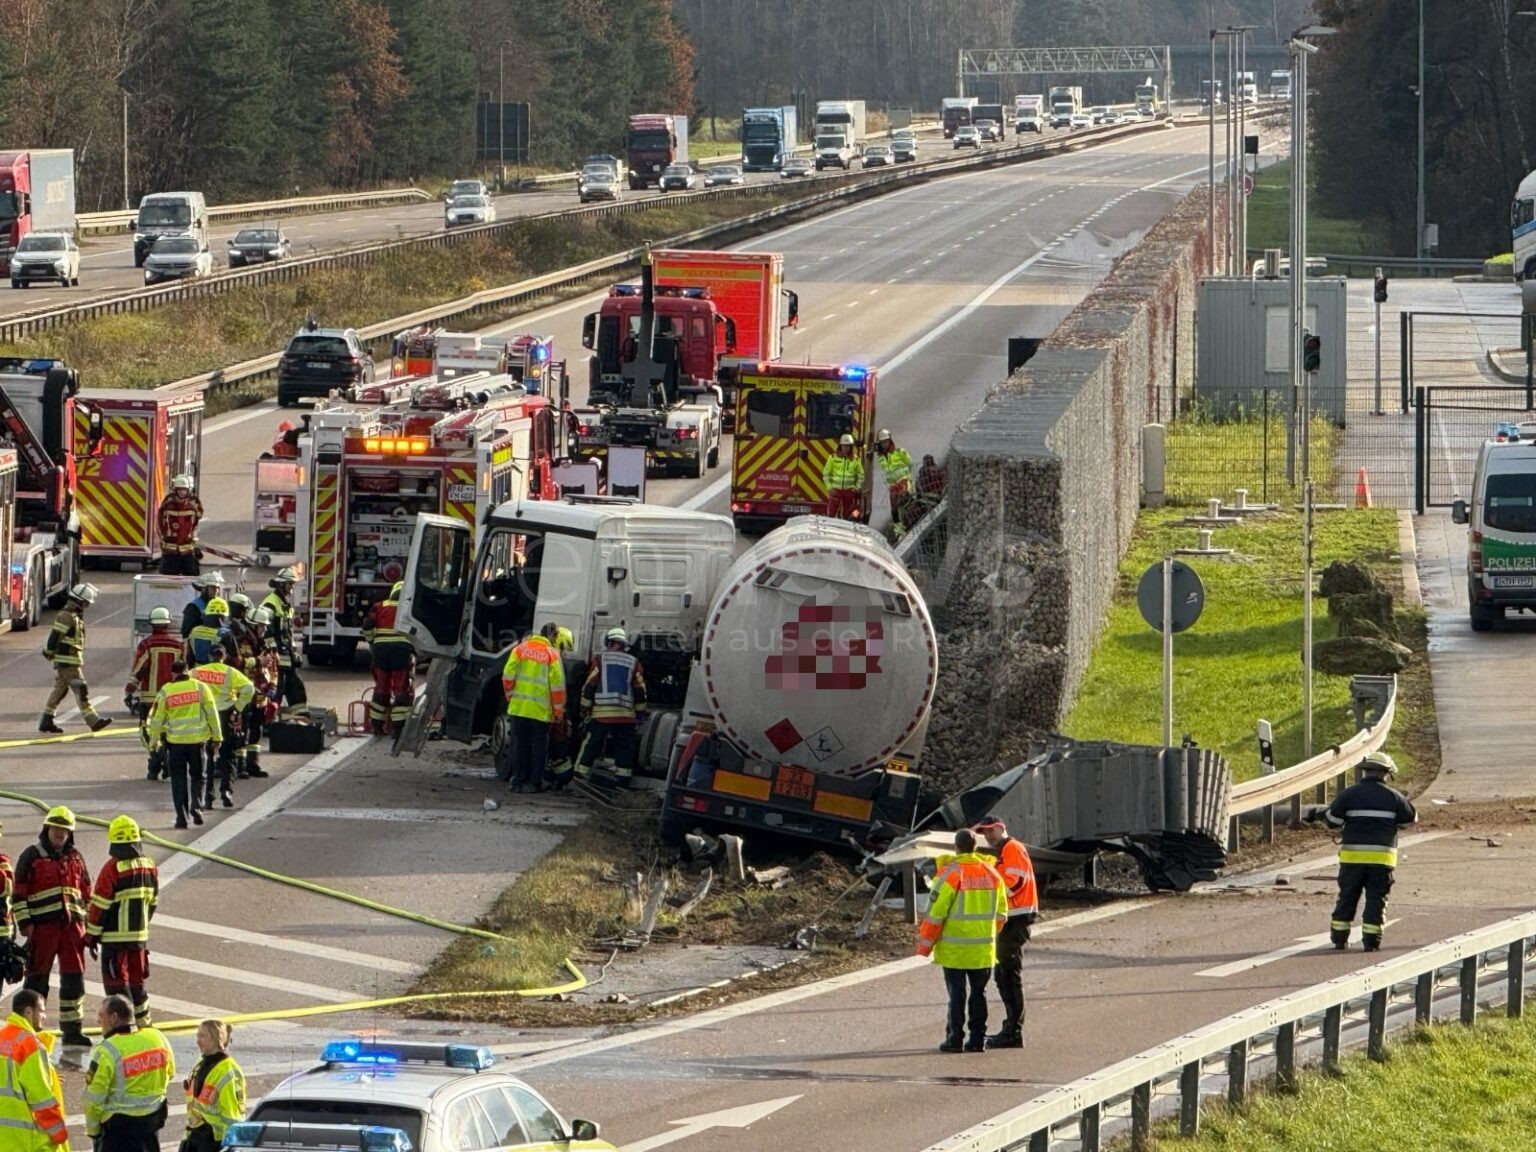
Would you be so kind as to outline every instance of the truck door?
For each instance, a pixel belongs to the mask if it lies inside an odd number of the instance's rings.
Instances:
[[[826,461],[835,451],[839,438],[845,434],[854,436],[856,453],[866,461],[866,490],[868,485],[869,448],[859,426],[859,397],[837,388],[823,390],[807,390],[802,394],[804,399],[804,444],[799,472],[799,484],[802,494],[801,502],[821,506],[818,511],[824,510],[829,497],[823,478]]]
[[[415,530],[410,546],[402,594],[397,609],[397,628],[411,637],[419,653],[451,659],[459,655],[466,609],[472,585],[472,527],[461,519],[429,513],[417,513]]]

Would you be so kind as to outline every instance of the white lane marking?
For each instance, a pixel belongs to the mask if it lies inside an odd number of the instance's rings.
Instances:
[[[300,941],[223,925],[216,925],[169,915],[158,911],[153,919],[156,927],[203,936],[235,943],[295,954],[402,976],[417,977],[425,971],[424,966],[374,955],[364,951],[353,951],[305,941]],[[285,815],[309,814],[305,812],[289,812]]]
[[[715,1112],[669,1121],[669,1127],[660,1133],[623,1147],[619,1152],[650,1152],[717,1128],[745,1129],[767,1118],[777,1111],[800,1099],[800,1094],[748,1104]]]
[[[427,809],[305,808],[284,813],[288,816],[346,821],[397,822],[417,824],[473,824],[483,826],[489,823],[511,823],[553,828],[574,826],[586,822],[589,815],[580,808],[572,806],[547,807],[505,805],[493,813],[480,810],[461,812]]]
[[[373,998],[371,994],[346,991],[304,981],[294,980],[261,972],[248,971],[231,966],[192,959],[155,951],[152,955],[152,965],[223,981],[265,988],[327,1003],[342,1004]]]
[[[1196,972],[1195,976],[1219,979],[1249,971],[1303,953],[1318,951],[1331,951],[1330,932],[1324,932],[1296,938],[1296,942],[1267,952]],[[1399,921],[1395,919],[1387,921],[1384,927],[1389,927]]]
[[[204,425],[204,434],[221,432],[226,429],[263,416],[275,415],[279,410],[273,402],[264,402],[250,408],[226,414]]]
[[[835,977],[629,1032],[589,1040],[509,1061],[508,1068],[516,1072],[589,1057],[604,1052],[650,1042],[689,1032],[716,1027],[735,1019],[810,999],[826,993],[860,985],[922,968],[931,962],[927,957],[913,956]],[[1120,916],[1159,903],[1152,899],[1140,899],[1104,906],[1044,923],[1032,930],[1032,936],[1048,935],[1085,924]]]

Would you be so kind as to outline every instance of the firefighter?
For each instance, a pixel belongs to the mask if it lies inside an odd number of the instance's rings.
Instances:
[[[72,690],[82,716],[93,733],[112,724],[111,718],[99,717],[89,698],[89,688],[84,676],[83,664],[86,646],[85,609],[96,601],[98,593],[94,585],[82,583],[69,588],[65,607],[58,612],[42,654],[52,663],[55,673],[55,681],[43,709],[37,730],[46,734],[60,734],[64,731],[56,724],[55,715],[58,706]]]
[[[293,608],[290,600],[297,575],[293,567],[285,567],[269,583],[271,591],[260,604],[272,616],[267,630],[277,649],[279,668],[279,701],[283,704],[282,715],[308,714],[306,689],[297,671],[302,667],[302,660],[293,635]]]
[[[205,1019],[198,1025],[196,1041],[201,1059],[183,1085],[187,1095],[187,1126],[182,1152],[218,1152],[229,1126],[246,1118],[246,1087],[243,1069],[227,1054],[232,1032],[231,1026],[221,1020]]]
[[[148,749],[147,779],[152,781],[167,777],[163,748],[148,745],[147,724],[149,714],[160,688],[172,678],[172,664],[183,658],[184,644],[171,630],[171,615],[166,607],[155,607],[150,614],[151,633],[138,643],[130,678],[125,688],[125,701],[138,716],[141,737]]]
[[[997,858],[996,869],[1002,877],[1007,893],[1007,917],[997,939],[997,960],[993,974],[1005,1011],[1005,1019],[998,1033],[986,1037],[988,1049],[1023,1047],[1022,1030],[1025,1014],[1025,1001],[1022,982],[1022,948],[1030,940],[1031,926],[1038,917],[1037,885],[1031,859],[1024,843],[1009,836],[1004,821],[999,817],[991,815],[973,827]]]
[[[875,448],[881,468],[883,481],[887,487],[889,506],[892,518],[899,526],[909,527],[909,505],[912,495],[912,477],[913,467],[910,455],[903,449],[897,448],[889,430],[881,429]]]
[[[11,941],[13,923],[12,912],[15,872],[12,862],[4,851],[0,851],[0,940]]]
[[[1346,949],[1351,927],[1362,892],[1366,900],[1361,918],[1363,950],[1373,952],[1381,947],[1386,909],[1396,864],[1398,828],[1417,822],[1414,805],[1401,793],[1387,785],[1386,778],[1397,773],[1394,759],[1383,752],[1369,754],[1359,765],[1364,778],[1338,794],[1326,809],[1316,809],[1306,818],[1312,823],[1322,818],[1330,827],[1341,830],[1337,884],[1340,893],[1330,921],[1330,939],[1335,950]]]
[[[565,714],[565,678],[560,655],[553,642],[558,626],[546,622],[538,635],[531,635],[512,650],[503,670],[502,683],[506,697],[510,731],[505,747],[509,759],[502,778],[510,778],[510,790],[520,792],[527,788],[540,791],[547,759],[549,731],[552,723],[559,723]]]
[[[938,857],[927,914],[919,929],[917,955],[928,956],[943,968],[948,998],[947,1028],[940,1052],[981,1052],[985,1047],[987,1013],[986,984],[996,961],[996,936],[1006,920],[1007,897],[1004,883],[985,856],[977,853],[975,835],[967,828],[955,833],[956,855]]]
[[[172,479],[170,492],[161,503],[158,513],[158,529],[160,534],[162,555],[160,570],[163,575],[198,575],[200,571],[199,554],[196,537],[198,526],[204,514],[203,506],[194,491],[192,477],[181,473]]]
[[[127,995],[132,1000],[135,1022],[141,1026],[149,1025],[151,1017],[147,992],[149,927],[158,899],[158,872],[155,862],[143,852],[139,826],[130,816],[118,815],[108,827],[109,858],[98,874],[90,903],[87,927],[88,944],[94,958],[100,959],[103,985],[106,995]]]
[[[399,598],[403,590],[403,582],[396,582],[385,599],[371,609],[365,621],[364,634],[370,648],[373,688],[369,709],[370,727],[375,735],[392,734],[409,718],[414,698],[413,685],[415,651],[410,638],[395,628]]]
[[[44,1035],[44,1001],[34,992],[22,988],[12,996],[10,1017],[0,1029],[0,1080],[6,1087],[0,1095],[0,1129],[6,1130],[5,1147],[23,1152],[37,1152],[56,1147],[68,1152],[68,1136],[60,1076],[50,1060],[52,1033]]]
[[[90,1046],[82,1030],[86,918],[90,897],[90,876],[86,863],[74,844],[75,818],[70,808],[59,806],[47,811],[37,842],[28,846],[17,861],[14,885],[13,910],[17,928],[27,941],[27,967],[24,986],[47,998],[52,970],[56,959],[60,972],[60,1019],[65,1046]]]
[[[827,516],[856,522],[859,517],[859,508],[865,476],[864,464],[855,454],[855,444],[852,435],[844,433],[840,438],[835,453],[827,459],[823,469],[823,481],[828,493]]]
[[[637,705],[645,703],[646,687],[641,663],[628,651],[627,635],[622,627],[613,627],[606,632],[603,651],[593,656],[581,694],[587,713],[586,735],[575,772],[584,779],[589,778],[598,757],[606,753],[612,757],[614,779],[620,786],[629,787],[635,769]]]
[[[102,1001],[97,1018],[103,1035],[87,1069],[84,1108],[87,1135],[92,1138],[96,1152],[159,1152],[161,1131],[167,1118],[166,1090],[175,1074],[174,1054],[163,1036],[151,1026],[136,1027],[130,1001],[119,995],[109,995]]]
[[[255,686],[255,694],[246,709],[242,724],[244,743],[236,772],[237,779],[269,777],[269,773],[261,769],[259,762],[260,744],[264,727],[276,719],[280,671],[275,643],[266,633],[272,617],[265,608],[255,608],[250,617],[251,632],[255,645],[253,658],[247,668],[247,674]]]
[[[193,583],[192,587],[199,592],[197,596],[184,607],[180,633],[183,638],[189,637],[193,629],[203,623],[206,607],[211,600],[223,596],[224,582],[221,572],[216,570]]]
[[[158,694],[149,722],[149,735],[152,746],[163,738],[168,742],[167,757],[177,829],[186,829],[189,814],[195,824],[202,825],[203,818],[197,804],[203,781],[203,751],[205,745],[220,738],[220,720],[212,691],[207,685],[189,675],[184,661],[178,661],[173,668],[173,678]]]
[[[192,670],[192,677],[208,686],[212,692],[219,717],[219,729],[216,739],[218,748],[209,747],[202,808],[213,808],[214,769],[217,764],[221,800],[224,808],[233,808],[232,781],[234,777],[236,754],[240,746],[244,712],[254,699],[254,684],[243,672],[225,663],[226,652],[222,646],[215,644],[209,649],[210,661]]]
[[[236,642],[228,624],[230,610],[228,602],[221,597],[214,597],[207,602],[202,623],[193,628],[186,640],[184,658],[191,668],[210,662],[212,649],[217,646],[232,654],[236,648]]]

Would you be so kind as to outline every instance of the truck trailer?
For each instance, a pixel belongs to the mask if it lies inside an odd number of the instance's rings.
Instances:
[[[34,232],[60,232],[73,235],[76,230],[75,177],[73,149],[35,149],[0,152],[0,275],[9,275],[11,257],[23,237]]]
[[[957,129],[971,124],[973,120],[973,110],[979,102],[977,97],[946,97],[941,100],[940,118],[945,139],[952,139]]]
[[[628,118],[625,136],[625,162],[630,190],[659,185],[662,172],[670,165],[686,163],[688,159],[688,116],[673,114],[635,114]]]
[[[794,105],[778,107],[747,108],[742,112],[741,138],[744,171],[768,171],[781,169],[786,161],[794,157],[798,141],[797,111]]]
[[[816,107],[815,132],[815,168],[819,170],[834,166],[847,170],[858,155],[866,132],[866,114],[864,101],[856,100],[820,101]]]

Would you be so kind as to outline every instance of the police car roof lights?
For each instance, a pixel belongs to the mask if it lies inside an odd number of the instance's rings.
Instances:
[[[413,1146],[408,1135],[401,1129],[378,1126],[315,1124],[280,1122],[242,1121],[228,1126],[223,1141],[223,1148],[320,1149],[355,1149],[359,1152],[413,1152]]]
[[[425,1042],[393,1042],[377,1044],[355,1039],[342,1039],[329,1042],[322,1051],[321,1060],[327,1064],[394,1066],[406,1063],[432,1065],[477,1072],[492,1067],[496,1057],[487,1047],[467,1044],[445,1044]]]

